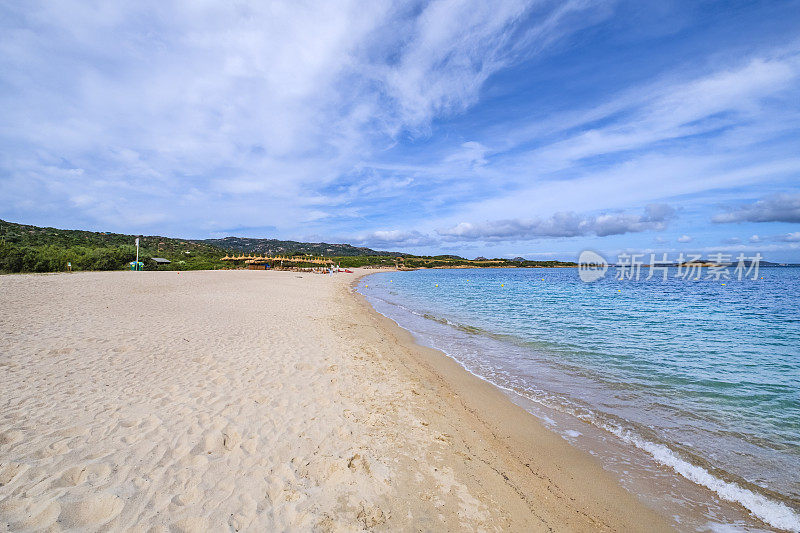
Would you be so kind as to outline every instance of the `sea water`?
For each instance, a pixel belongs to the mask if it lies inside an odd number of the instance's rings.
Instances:
[[[447,353],[471,372],[495,384],[567,439],[596,455],[633,490],[653,493],[643,498],[660,507],[685,529],[772,528],[800,531],[800,267],[764,267],[754,279],[717,279],[705,275],[696,281],[677,276],[671,268],[666,279],[619,280],[611,274],[594,283],[582,283],[576,269],[461,269],[384,272],[362,278],[357,288],[377,310],[413,333],[419,342]]]

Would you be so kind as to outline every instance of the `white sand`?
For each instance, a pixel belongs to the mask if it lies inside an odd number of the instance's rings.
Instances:
[[[575,480],[575,472],[587,472],[583,463],[571,470],[542,453],[530,452],[534,459],[524,459],[514,449],[495,441],[496,428],[471,416],[476,412],[447,387],[446,380],[420,362],[379,317],[370,315],[349,291],[354,275],[327,276],[286,272],[234,271],[226,272],[125,272],[0,276],[0,530],[120,530],[151,531],[428,529],[624,529],[663,525],[616,486],[609,490],[611,504],[592,494],[571,494],[597,484],[604,495],[609,482],[596,467],[588,472],[588,481]],[[503,400],[486,390],[484,404]],[[561,450],[556,438],[541,449]],[[540,456],[543,467],[530,466]]]

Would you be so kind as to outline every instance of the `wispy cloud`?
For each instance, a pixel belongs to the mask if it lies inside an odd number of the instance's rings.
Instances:
[[[435,244],[439,241],[429,235],[425,235],[417,231],[389,230],[380,230],[350,237],[342,240],[363,246],[378,247],[391,247],[395,249],[402,247],[412,247],[427,246]]]
[[[531,48],[519,49],[519,41],[547,43],[574,29],[559,25],[568,12],[592,9],[577,2],[557,9],[514,0],[498,6],[476,1],[444,0],[401,6],[381,1],[367,3],[344,0],[310,5],[293,2],[177,5],[163,2],[113,3],[91,8],[80,2],[7,4],[2,7],[3,33],[0,43],[0,103],[4,110],[0,139],[7,149],[1,161],[6,191],[0,209],[9,215],[55,214],[66,198],[89,200],[93,207],[81,211],[93,224],[132,231],[143,226],[143,218],[133,213],[148,211],[174,227],[215,228],[269,223],[287,229],[287,221],[320,220],[342,212],[334,204],[320,205],[318,189],[357,168],[360,160],[396,142],[398,136],[427,134],[432,119],[463,111],[475,102],[487,77],[536,51]],[[18,203],[33,194],[40,199],[36,206]],[[530,25],[532,15],[545,22]]]
[[[470,218],[481,219],[500,212],[524,217],[526,212],[557,209],[594,210],[663,201],[679,196],[778,180],[800,173],[800,158],[790,150],[783,136],[800,125],[800,110],[792,103],[800,74],[800,54],[796,50],[731,62],[730,66],[683,81],[670,76],[641,88],[633,89],[591,108],[554,115],[530,127],[522,119],[492,128],[493,144],[479,138],[491,155],[489,163],[476,172],[476,179],[489,177],[496,186],[489,197],[465,198],[462,211],[471,212]],[[452,180],[463,179],[464,171],[452,174]],[[429,172],[441,176],[436,165]]]

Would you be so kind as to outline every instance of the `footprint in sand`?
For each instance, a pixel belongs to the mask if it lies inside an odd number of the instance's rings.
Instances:
[[[239,513],[231,516],[228,523],[229,523],[230,528],[237,532],[249,527],[253,520],[253,518],[249,516]]]
[[[21,463],[10,462],[6,463],[0,463],[0,488],[11,483],[29,469],[29,465]]]
[[[365,529],[370,530],[382,524],[386,521],[386,517],[381,508],[368,504],[362,503],[357,518],[364,526]]]
[[[40,531],[45,529],[54,524],[58,517],[61,511],[61,506],[56,502],[36,502],[30,499],[19,499],[17,500],[10,500],[0,503],[0,515],[12,530],[35,530]]]
[[[102,463],[95,463],[81,466],[77,466],[70,468],[63,473],[57,486],[75,486],[87,482],[94,484],[101,484],[107,480],[112,470],[109,464]]]
[[[354,472],[358,472],[361,471],[369,474],[370,470],[368,462],[359,454],[354,454],[349,460],[347,465],[350,470]]]
[[[180,443],[173,448],[171,452],[171,457],[176,460],[178,460],[184,457],[191,452],[191,447],[185,443]]]
[[[103,483],[108,479],[112,472],[112,466],[106,463],[95,463],[87,466],[86,470],[87,472],[87,480],[91,483]]]
[[[183,492],[175,496],[172,501],[176,504],[182,506],[186,506],[190,505],[199,500],[202,494],[199,488],[194,486],[187,489]]]
[[[78,466],[70,468],[63,473],[56,486],[75,486],[84,482],[88,475],[84,466]]]
[[[184,457],[184,458],[180,460],[180,464],[186,467],[192,468],[196,470],[201,470],[205,468],[209,461],[205,453],[202,455],[198,454]]]
[[[62,501],[59,519],[63,524],[69,527],[99,527],[112,520],[122,511],[123,503],[121,499],[113,494],[102,493],[79,499]]]
[[[140,432],[146,433],[154,430],[160,427],[162,423],[161,419],[154,415],[150,415],[140,421],[139,428]]]
[[[235,429],[231,428],[226,428],[222,433],[223,438],[222,442],[222,446],[224,450],[228,451],[232,451],[237,448],[240,444],[242,440],[240,435]]]
[[[251,455],[254,455],[258,449],[259,441],[257,437],[254,437],[242,442],[241,447],[244,451]]]
[[[11,445],[21,441],[24,435],[22,431],[17,429],[13,429],[0,434],[0,446],[5,445]]]
[[[193,454],[221,454],[230,452],[237,448],[240,444],[242,439],[238,431],[231,427],[227,427],[221,431],[215,430],[206,432],[201,441],[193,450]]]
[[[67,438],[55,442],[51,444],[45,448],[41,449],[36,453],[36,457],[42,459],[56,456],[64,454],[70,451],[68,443],[71,439]]]
[[[76,425],[78,426],[73,426],[62,429],[54,433],[54,435],[65,438],[82,436],[86,435],[89,431],[86,426]]]
[[[270,399],[264,394],[258,393],[252,397],[253,401],[258,404],[262,404],[266,403]]]
[[[211,531],[212,529],[208,520],[202,517],[187,517],[171,525],[171,530],[177,533],[203,533],[207,531]]]

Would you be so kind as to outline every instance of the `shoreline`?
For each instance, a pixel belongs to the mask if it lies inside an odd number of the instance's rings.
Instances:
[[[409,372],[429,382],[438,396],[449,400],[449,405],[464,425],[466,440],[475,439],[491,441],[497,459],[501,459],[509,469],[500,473],[504,481],[517,494],[523,497],[535,514],[537,502],[548,501],[548,506],[555,502],[570,509],[566,514],[583,515],[593,527],[613,530],[672,531],[673,527],[666,519],[627,491],[595,458],[567,442],[554,431],[544,426],[537,417],[515,402],[494,384],[472,373],[456,360],[441,351],[418,344],[412,333],[376,310],[356,288],[359,279],[377,272],[358,272],[349,289],[363,310],[403,349],[407,359],[403,361]],[[572,529],[579,526],[558,522],[558,527]]]
[[[564,442],[595,460],[644,505],[663,517],[672,517],[672,527],[706,528],[734,524],[758,530],[764,527],[791,530],[795,527],[792,500],[758,487],[749,490],[747,482],[726,474],[701,461],[700,466],[683,459],[659,441],[647,442],[634,435],[620,434],[617,427],[610,429],[604,425],[586,427],[586,421],[579,418],[572,419],[568,413],[530,397],[521,390],[506,388],[473,371],[455,354],[450,354],[428,346],[435,346],[435,343],[421,347],[453,362],[460,371],[496,389],[507,401],[523,410],[544,429],[563,438]],[[390,308],[374,307],[360,291],[359,296],[369,308],[390,323],[388,327],[399,328],[416,344],[415,333],[398,323]],[[682,493],[687,496],[683,506],[673,498]],[[502,346],[493,346],[495,350],[502,350]],[[428,336],[433,334],[422,326]]]

